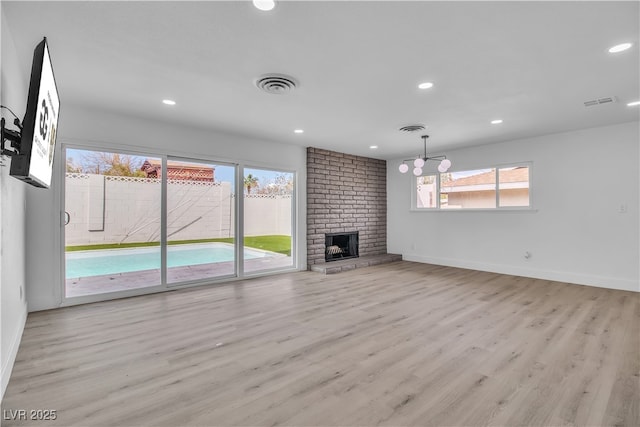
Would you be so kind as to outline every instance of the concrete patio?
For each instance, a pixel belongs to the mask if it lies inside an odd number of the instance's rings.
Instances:
[[[161,271],[158,269],[74,278],[66,279],[66,297],[69,298],[137,289],[161,285]],[[226,277],[233,277],[235,272],[234,261],[203,264],[180,267],[172,267],[167,270],[167,281],[170,286],[198,280],[215,279]],[[287,256],[279,255],[244,260],[244,274],[250,274],[255,272],[293,267],[293,259]]]

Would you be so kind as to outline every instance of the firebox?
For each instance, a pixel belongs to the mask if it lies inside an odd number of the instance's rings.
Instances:
[[[359,235],[357,231],[354,232],[342,233],[329,233],[325,234],[325,262],[334,261],[344,259],[359,257]]]

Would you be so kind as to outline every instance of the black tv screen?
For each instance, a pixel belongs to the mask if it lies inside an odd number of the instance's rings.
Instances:
[[[22,126],[23,125],[19,154],[13,157],[11,162],[10,175],[38,187],[48,188],[51,184],[52,170],[58,123],[60,102],[46,38],[36,46],[34,51],[26,110]]]

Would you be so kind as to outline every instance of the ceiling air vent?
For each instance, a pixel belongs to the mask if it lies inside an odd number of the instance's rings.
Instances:
[[[426,129],[426,127],[424,125],[420,124],[415,124],[413,125],[409,125],[399,128],[399,131],[406,132],[413,132],[420,131]]]
[[[269,75],[264,75],[255,80],[255,85],[260,89],[271,94],[284,94],[294,90],[298,86],[298,82],[292,77],[281,74],[267,74]]]
[[[617,101],[616,97],[603,97],[605,98],[601,98],[584,102],[585,107],[589,107],[599,105],[613,103],[617,102]]]

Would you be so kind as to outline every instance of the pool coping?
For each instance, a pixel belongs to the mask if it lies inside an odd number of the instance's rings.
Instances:
[[[161,275],[160,268],[157,269],[83,277],[79,278],[70,278],[65,280],[65,298],[83,297],[92,295],[126,291],[143,288],[161,286]],[[190,266],[172,267],[167,269],[167,283],[170,287],[179,286],[183,283],[187,283],[200,280],[209,280],[214,281],[220,278],[235,277],[235,262],[230,260],[225,262],[201,264]],[[244,273],[252,273],[266,270],[292,268],[294,267],[292,258],[282,254],[277,257],[266,257],[244,260]]]

